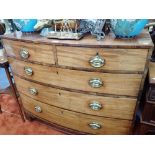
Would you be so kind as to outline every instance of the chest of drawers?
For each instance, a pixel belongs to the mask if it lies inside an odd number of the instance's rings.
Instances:
[[[114,39],[107,35],[103,41],[97,41],[89,35],[78,41],[49,39],[39,36],[39,34],[25,35],[21,36],[21,38],[17,38],[15,34],[11,34],[3,36],[3,44],[7,53],[9,62],[14,76],[15,82],[21,98],[25,115],[33,117],[49,123],[67,133],[78,134],[130,134],[132,130],[136,108],[138,104],[139,99],[148,67],[147,63],[152,49],[153,45],[148,32],[144,31],[138,38],[121,40],[122,39]]]

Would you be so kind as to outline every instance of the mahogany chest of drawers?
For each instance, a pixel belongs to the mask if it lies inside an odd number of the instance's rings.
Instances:
[[[103,41],[96,41],[96,39],[89,35],[78,41],[49,39],[39,36],[39,34],[24,35],[19,38],[14,34],[11,34],[3,36],[3,44],[7,53],[10,65],[14,76],[15,82],[21,98],[24,111],[26,116],[28,116],[39,119],[61,129],[66,133],[79,134],[131,134],[136,110],[148,67],[147,63],[153,46],[149,33],[144,30],[138,38],[124,40],[111,38],[109,34]]]

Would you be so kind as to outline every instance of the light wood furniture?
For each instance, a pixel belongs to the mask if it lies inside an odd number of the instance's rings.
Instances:
[[[137,38],[131,39],[113,39],[109,33],[103,41],[96,41],[96,39],[89,35],[78,41],[49,39],[42,37],[37,34],[28,35],[24,34],[21,38],[17,38],[15,34],[12,34],[3,36],[3,43],[9,59],[17,87],[21,97],[25,113],[27,118],[36,118],[61,129],[66,133],[83,134],[131,134],[134,123],[136,109],[138,105],[148,68],[148,59],[152,51],[153,45],[149,34],[147,31],[143,31]]]

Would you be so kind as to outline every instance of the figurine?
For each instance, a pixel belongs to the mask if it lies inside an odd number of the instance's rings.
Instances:
[[[47,19],[41,19],[43,20],[38,20],[38,21],[34,27],[35,30],[38,31],[39,31],[44,28],[51,27],[53,24],[53,20]]]
[[[83,19],[85,20],[81,20],[81,22],[83,25],[82,24],[83,28],[84,29],[85,29],[91,33],[91,34],[97,38],[97,40],[100,40],[104,38],[105,37],[105,33],[103,32],[103,28],[105,24],[106,20],[104,19]]]

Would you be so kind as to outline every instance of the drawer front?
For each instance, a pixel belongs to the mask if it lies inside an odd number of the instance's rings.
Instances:
[[[57,50],[58,62],[59,65],[74,67],[81,68],[93,69],[104,70],[111,70],[130,71],[144,71],[144,69],[148,52],[148,50],[144,49],[116,49],[96,48],[87,48],[73,47],[69,47],[57,46]]]
[[[55,64],[54,56],[54,52],[52,48],[52,45],[45,45],[41,44],[27,43],[19,41],[15,41],[7,40],[4,39],[3,41],[4,45],[5,48],[8,56],[31,61],[34,61],[47,64]]]
[[[53,123],[55,123],[68,128],[74,129],[80,131],[89,133],[94,134],[128,134],[131,126],[131,121],[125,120],[114,119],[110,119],[102,117],[97,117],[95,116],[78,113],[62,109],[52,106],[47,105],[38,101],[32,99],[23,95],[21,95],[24,108],[33,114],[39,117],[49,121]]]
[[[17,88],[19,92],[28,96],[36,100],[52,105],[62,108],[78,112],[95,115],[98,116],[102,116],[115,118],[119,118],[132,120],[136,103],[136,99],[124,98],[116,98],[100,96],[90,95],[85,94],[66,91],[45,86],[24,80],[16,76],[14,76],[16,83]]]
[[[148,124],[145,122],[140,123],[139,127],[138,127],[138,130],[136,131],[136,133],[135,133],[136,135],[155,135],[155,126]],[[145,124],[146,123],[146,124]]]
[[[155,124],[155,104],[146,103],[145,108],[144,106],[144,110],[142,114],[142,120],[148,122],[149,122],[153,124]]]
[[[66,88],[69,89],[81,90],[82,91],[98,93],[103,93],[121,95],[133,96],[137,96],[138,94],[141,81],[142,75],[138,74],[118,74],[102,73],[92,72],[78,71],[58,68],[39,65],[15,60],[10,58],[9,61],[11,65],[13,72],[22,76],[26,78],[40,82]]]

